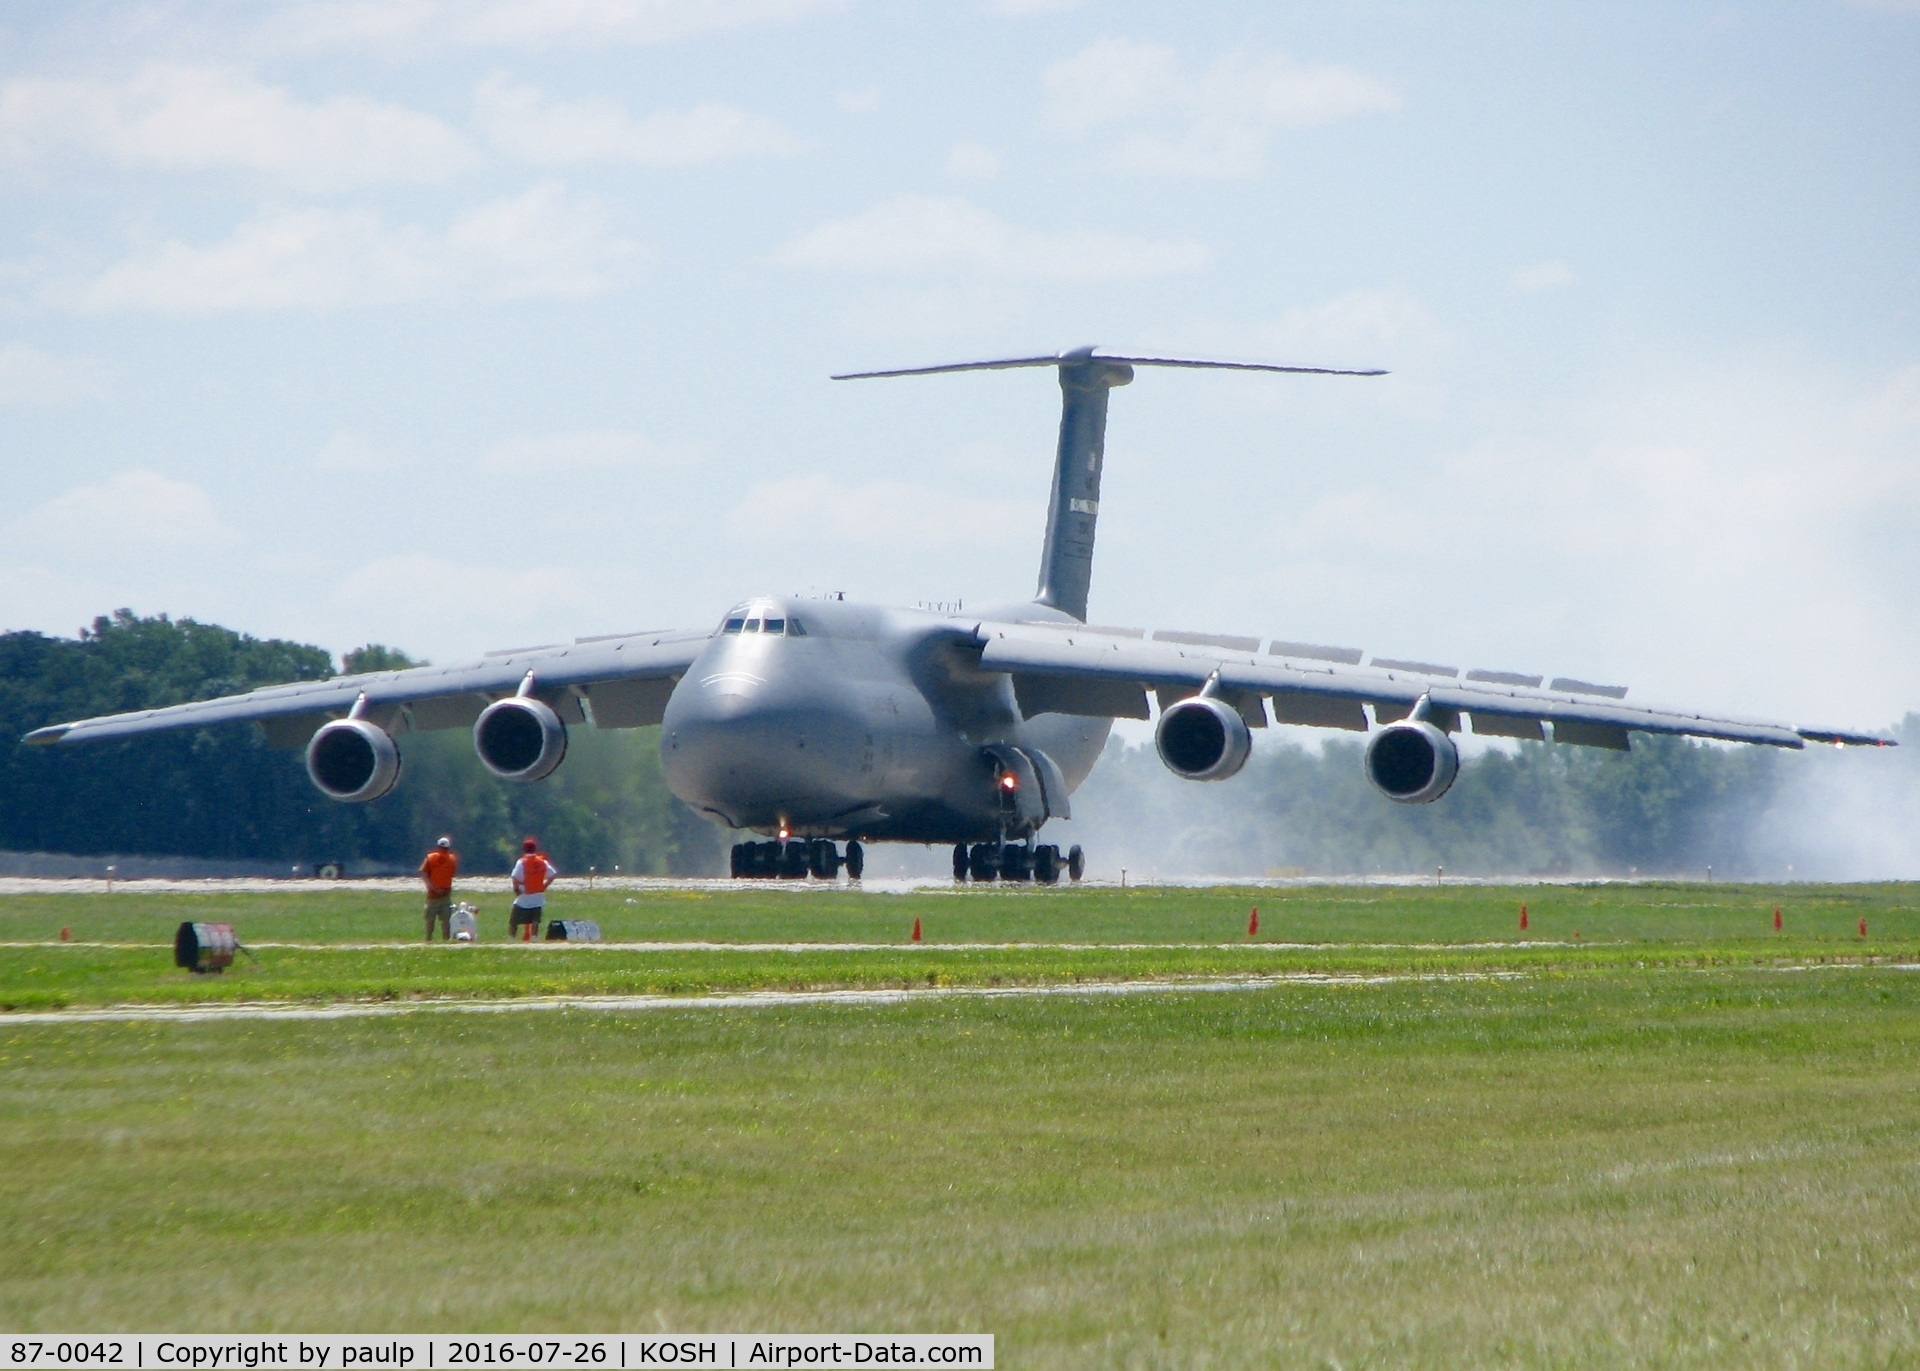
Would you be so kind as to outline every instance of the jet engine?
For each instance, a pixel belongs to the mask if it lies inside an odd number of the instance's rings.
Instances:
[[[1211,696],[1195,696],[1164,708],[1155,731],[1156,748],[1164,764],[1176,774],[1188,780],[1209,781],[1230,778],[1242,769],[1251,752],[1251,732],[1239,712],[1225,701]]]
[[[515,696],[496,701],[482,712],[473,726],[474,747],[484,765],[497,776],[516,781],[542,780],[556,769],[566,756],[568,735],[564,724],[549,705],[531,696]]]
[[[349,718],[326,723],[312,736],[306,751],[306,769],[315,786],[332,799],[345,802],[364,802],[380,798],[392,790],[399,780],[401,760],[397,746],[387,732],[367,719]]]
[[[1400,804],[1424,804],[1439,799],[1450,787],[1458,772],[1458,750],[1442,729],[1424,720],[1409,719],[1393,723],[1377,732],[1368,743],[1363,760],[1368,781],[1386,797]]]

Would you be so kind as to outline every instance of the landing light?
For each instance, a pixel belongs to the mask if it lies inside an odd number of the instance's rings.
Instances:
[[[1004,789],[1011,791],[1017,789],[1017,779],[1014,774],[1009,773],[1002,776],[1001,784]]]

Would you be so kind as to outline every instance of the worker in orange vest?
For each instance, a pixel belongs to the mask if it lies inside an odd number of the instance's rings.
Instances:
[[[548,857],[539,851],[537,838],[530,836],[523,841],[522,855],[512,869],[511,882],[515,897],[510,918],[509,938],[519,933],[523,940],[530,941],[539,938],[545,900],[545,892],[557,875],[557,869]]]
[[[442,836],[424,859],[418,870],[426,889],[425,914],[425,941],[431,943],[437,922],[443,941],[450,940],[451,894],[458,867],[458,858],[452,847],[450,837]]]

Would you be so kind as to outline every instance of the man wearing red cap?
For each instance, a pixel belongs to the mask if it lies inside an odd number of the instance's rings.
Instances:
[[[557,869],[547,856],[539,851],[537,839],[529,835],[523,842],[521,856],[512,869],[511,882],[515,897],[510,918],[509,938],[519,934],[523,940],[531,941],[539,937],[547,888],[557,876]]]

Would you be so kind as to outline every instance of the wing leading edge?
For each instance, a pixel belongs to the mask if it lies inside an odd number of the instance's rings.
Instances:
[[[669,683],[688,669],[711,633],[654,632],[491,654],[477,662],[444,667],[428,666],[267,687],[240,695],[52,725],[29,732],[24,741],[38,745],[67,744],[113,739],[172,729],[248,721],[262,722],[274,743],[298,744],[327,717],[343,717],[364,698],[361,713],[391,730],[418,730],[469,725],[489,700],[515,693],[532,673],[534,691],[570,722],[584,722],[583,700],[599,726],[625,727],[658,721],[658,708],[664,706],[665,690],[646,690],[647,683]]]
[[[1629,730],[1796,748],[1812,742],[1892,747],[1890,737],[1852,730],[1813,728],[1626,703],[1615,688],[1564,689],[1584,683],[1557,680],[1545,690],[1516,674],[1481,672],[1456,680],[1451,668],[1375,665],[1363,668],[1354,661],[1287,655],[1281,650],[1299,645],[1275,644],[1262,657],[1257,639],[1195,641],[1205,634],[1158,635],[1151,642],[1133,633],[1069,626],[983,622],[976,629],[983,669],[1013,674],[1020,697],[1062,711],[1146,718],[1145,693],[1189,694],[1213,680],[1255,727],[1266,724],[1261,698],[1271,699],[1278,721],[1365,730],[1364,705],[1382,722],[1403,717],[1422,699],[1453,729],[1465,713],[1475,733],[1544,739],[1543,725],[1552,724],[1556,741],[1624,750]],[[1091,687],[1078,692],[1087,707],[1074,709],[1075,682]],[[1124,695],[1139,701],[1138,709],[1119,708]]]

